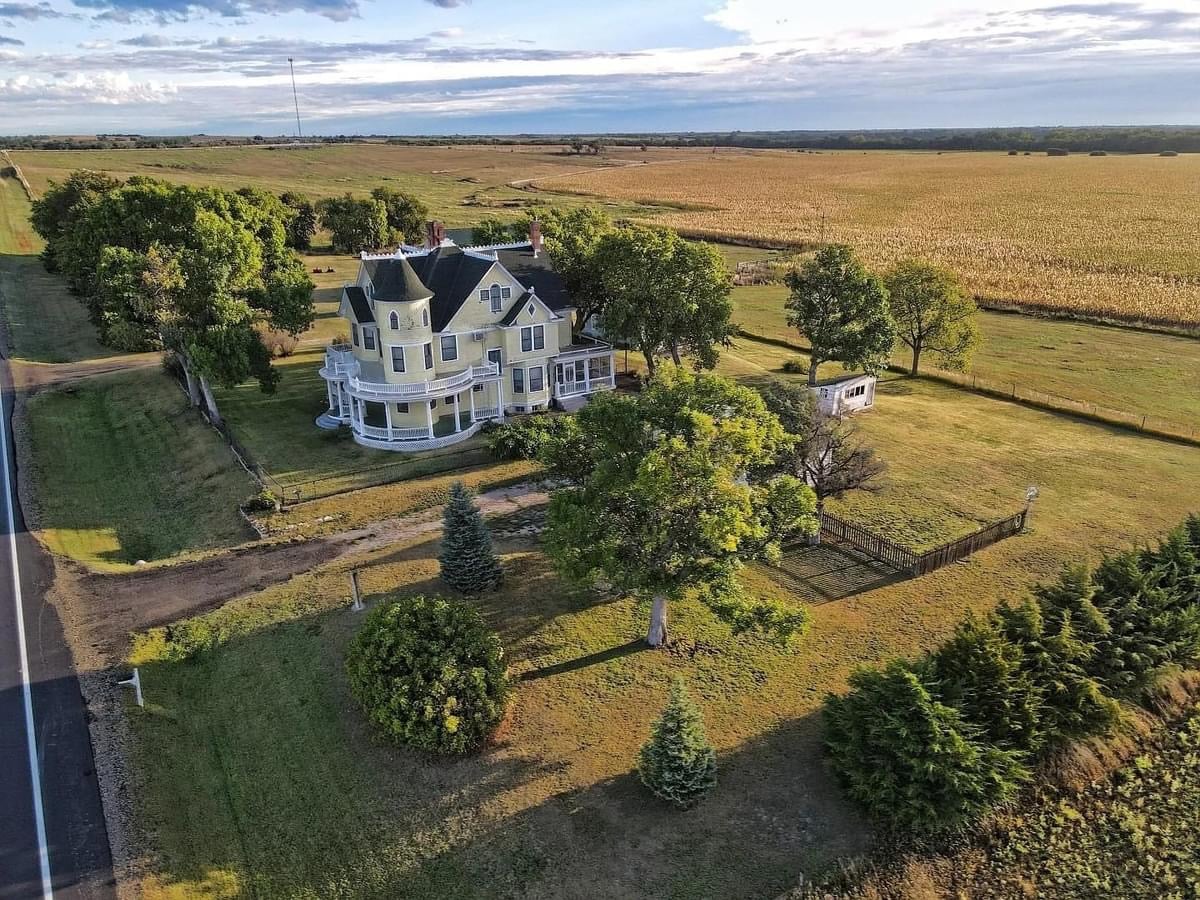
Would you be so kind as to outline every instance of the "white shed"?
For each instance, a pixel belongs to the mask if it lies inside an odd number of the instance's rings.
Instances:
[[[818,407],[824,412],[831,415],[840,415],[849,414],[873,407],[877,379],[875,375],[861,374],[853,374],[825,380],[820,382],[812,388],[817,398]]]

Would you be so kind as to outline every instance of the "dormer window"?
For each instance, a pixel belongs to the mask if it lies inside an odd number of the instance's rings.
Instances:
[[[399,320],[397,312],[394,311],[389,314],[389,327],[394,330],[399,330]]]

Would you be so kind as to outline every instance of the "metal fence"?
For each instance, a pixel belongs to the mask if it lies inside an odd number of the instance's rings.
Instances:
[[[1027,512],[1023,511],[986,526],[971,534],[924,552],[917,552],[859,526],[825,512],[820,513],[822,537],[850,545],[900,571],[915,576],[927,574],[952,563],[968,557],[977,551],[1021,532],[1024,528]]]

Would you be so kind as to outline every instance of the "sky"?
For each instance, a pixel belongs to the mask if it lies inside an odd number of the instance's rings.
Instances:
[[[304,134],[477,134],[953,127],[1113,124],[1200,124],[1200,0],[1061,2],[1048,0],[602,0],[115,0],[0,0],[0,134],[184,133],[280,135],[297,132],[287,59],[293,56]]]

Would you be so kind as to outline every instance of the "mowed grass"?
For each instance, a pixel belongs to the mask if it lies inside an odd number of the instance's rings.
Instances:
[[[441,591],[433,542],[347,559],[279,587],[240,599],[188,627],[225,636],[223,644],[191,661],[176,661],[159,633],[140,641],[130,662],[142,665],[149,707],[133,715],[146,788],[143,808],[159,851],[149,881],[149,896],[373,897],[769,897],[867,847],[871,832],[841,797],[821,757],[819,710],[825,692],[843,690],[853,668],[926,649],[944,637],[968,609],[983,610],[1055,575],[1062,564],[1150,540],[1199,504],[1194,486],[1200,451],[927,383],[895,380],[882,385],[876,410],[860,418],[865,432],[891,466],[883,491],[841,503],[842,513],[919,545],[1018,509],[1028,483],[1041,489],[1029,531],[919,580],[902,581],[813,607],[813,631],[790,651],[753,637],[736,639],[705,610],[689,600],[673,608],[673,650],[640,650],[646,612],[627,600],[573,590],[554,576],[535,544],[498,540],[509,571],[502,592],[478,602],[503,639],[517,684],[511,713],[494,746],[462,761],[439,760],[379,744],[366,732],[346,692],[341,653],[360,618],[347,611],[346,571],[357,566],[371,600],[393,593]],[[651,798],[637,782],[633,762],[676,672],[687,677],[719,752],[720,782],[715,792],[693,811],[672,811]],[[787,579],[768,566],[748,571],[748,589],[789,602]]]
[[[237,506],[255,491],[254,484],[232,458],[221,438],[190,409],[180,389],[161,371],[147,370],[89,379],[62,390],[46,391],[33,397],[28,404],[28,424],[37,489],[35,503],[39,534],[52,550],[96,569],[121,569],[139,560],[165,560],[184,552],[230,545],[254,537],[237,513]]]
[[[39,194],[51,180],[63,181],[71,171],[82,168],[103,171],[120,178],[141,175],[194,185],[214,185],[232,190],[249,185],[280,193],[292,189],[316,198],[350,192],[365,194],[375,187],[387,186],[417,194],[432,212],[452,226],[469,226],[486,217],[514,218],[523,206],[540,199],[537,194],[509,184],[594,168],[684,157],[688,151],[655,150],[642,153],[636,148],[614,148],[600,156],[573,156],[556,147],[521,147],[503,148],[482,146],[418,147],[368,143],[284,148],[243,147],[172,150],[66,151],[14,151],[11,155]],[[637,204],[613,203],[614,215],[633,211]]]
[[[1016,386],[1137,415],[1147,415],[1182,424],[1200,424],[1200,339],[1066,320],[984,311],[978,317],[983,340],[968,372],[998,384]],[[785,285],[743,286],[733,289],[734,321],[752,334],[804,344],[796,330],[787,326],[784,305],[789,292]],[[906,367],[911,364],[911,354],[901,347],[893,356],[895,364]],[[922,363],[923,371],[932,371],[937,361],[927,354]]]
[[[46,272],[38,255],[43,247],[42,241],[33,231],[29,221],[30,205],[19,183],[13,178],[0,178],[0,307],[15,357],[29,362],[59,363],[113,356],[114,352],[100,345],[79,301],[67,292],[61,278]]]
[[[1051,157],[977,153],[834,152],[814,154],[766,151],[748,155],[700,155],[651,167],[599,170],[539,183],[545,190],[581,192],[609,201],[687,205],[655,216],[655,220],[712,239],[743,237],[809,245],[832,241],[854,245],[873,266],[910,256],[927,258],[955,268],[978,296],[994,301],[1077,314],[1200,328],[1200,257],[1194,251],[1200,232],[1200,214],[1192,197],[1200,172],[1200,154],[1161,159],[1157,156]]]

